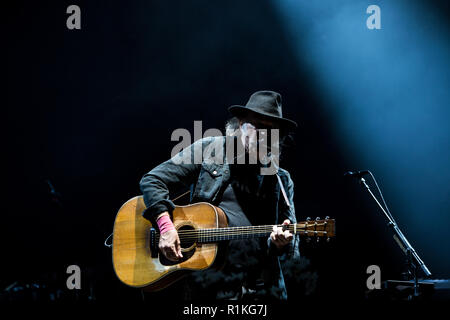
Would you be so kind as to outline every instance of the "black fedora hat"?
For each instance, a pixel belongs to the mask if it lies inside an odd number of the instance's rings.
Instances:
[[[249,99],[245,106],[237,105],[230,106],[228,109],[233,116],[240,117],[250,114],[257,114],[264,117],[269,119],[278,121],[282,127],[289,130],[293,130],[297,127],[297,123],[295,121],[285,118],[283,118],[282,113],[281,95],[277,92],[264,90],[266,91],[258,91],[252,94]]]

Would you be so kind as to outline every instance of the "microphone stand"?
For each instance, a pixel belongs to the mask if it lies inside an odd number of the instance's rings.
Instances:
[[[360,182],[370,194],[376,202],[388,220],[388,224],[392,229],[394,233],[393,237],[407,257],[407,264],[410,272],[413,276],[414,282],[414,297],[419,297],[418,275],[418,271],[419,267],[424,273],[427,277],[431,276],[431,273],[419,256],[415,250],[408,241],[404,235],[399,228],[395,221],[385,210],[373,193],[363,177],[361,175],[359,178]]]

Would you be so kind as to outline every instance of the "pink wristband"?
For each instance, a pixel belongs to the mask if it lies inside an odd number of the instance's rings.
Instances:
[[[158,219],[157,224],[160,231],[160,234],[162,234],[168,231],[173,230],[175,229],[174,225],[171,220],[169,216],[165,215]]]

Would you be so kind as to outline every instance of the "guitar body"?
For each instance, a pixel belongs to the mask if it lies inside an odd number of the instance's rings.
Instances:
[[[142,215],[146,208],[142,195],[129,200],[120,209],[115,220],[113,235],[113,264],[116,275],[125,284],[134,287],[143,288],[147,291],[159,291],[193,271],[203,270],[212,267],[221,268],[225,262],[227,241],[260,237],[268,237],[273,229],[273,225],[229,227],[225,213],[219,208],[205,202],[182,206],[177,206],[172,213],[172,219],[179,236],[183,258],[176,262],[172,262],[159,252],[158,245],[160,236],[157,229],[146,219]],[[318,240],[322,237],[328,240],[335,236],[335,220],[328,217],[324,219],[307,220],[298,223],[278,226],[296,235],[309,238],[314,237]]]
[[[206,269],[212,267],[221,267],[225,257],[222,247],[226,243],[200,243],[181,240],[183,259],[177,263],[171,262],[158,252],[157,247],[151,245],[150,241],[152,225],[147,219],[143,218],[142,213],[146,208],[142,195],[128,200],[120,209],[115,220],[113,235],[113,264],[116,275],[126,285],[143,288],[148,291],[156,291],[164,288],[183,277],[189,272]],[[219,208],[207,203],[197,203],[186,206],[177,206],[173,212],[173,223],[178,231],[182,230],[186,231],[200,229],[227,227],[227,220],[223,211]]]

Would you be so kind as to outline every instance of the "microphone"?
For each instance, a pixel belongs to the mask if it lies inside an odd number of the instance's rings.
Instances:
[[[347,177],[354,177],[359,179],[364,175],[368,174],[370,172],[367,170],[362,170],[360,171],[348,171],[344,173],[344,176]]]

